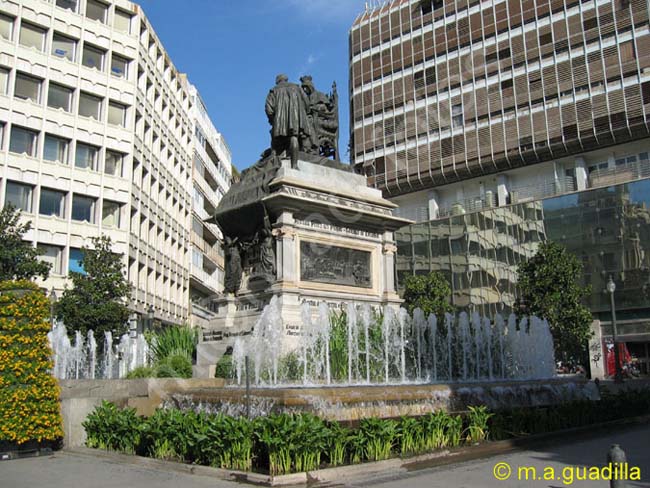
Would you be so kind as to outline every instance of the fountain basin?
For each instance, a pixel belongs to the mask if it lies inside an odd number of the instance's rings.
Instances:
[[[596,400],[600,399],[596,385],[582,378],[572,377],[532,381],[474,382],[463,383],[318,387],[256,388],[250,389],[250,410],[252,415],[265,415],[271,413],[308,411],[329,420],[344,421],[355,421],[369,417],[385,418],[423,415],[437,410],[462,411],[471,405],[486,405],[493,410],[520,407],[534,407],[557,404],[577,400]],[[182,392],[169,392],[164,401],[165,405],[214,412],[222,412],[232,415],[244,415],[246,410],[246,389],[232,387],[216,388],[184,388]]]
[[[441,409],[449,411],[463,411],[469,405],[486,404],[492,409],[550,405],[582,399],[587,400],[599,400],[598,391],[594,383],[578,377],[562,377],[554,379],[535,381],[476,382],[440,384],[383,385],[298,388],[253,388],[250,392],[251,415],[258,415],[286,411],[309,411],[328,419],[340,421],[354,421],[369,417],[417,416]],[[81,423],[104,400],[110,401],[121,407],[134,407],[139,415],[152,415],[155,409],[163,405],[198,409],[234,415],[245,415],[246,391],[242,388],[227,386],[219,379],[150,379],[129,380],[62,380],[60,396],[65,435],[64,443],[67,448],[83,446],[85,442],[85,433]]]

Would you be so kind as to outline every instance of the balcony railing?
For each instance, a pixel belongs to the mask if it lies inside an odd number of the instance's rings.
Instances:
[[[192,231],[191,238],[192,244],[199,249],[199,250],[216,264],[219,266],[223,267],[224,262],[224,258],[220,255],[216,246],[219,244],[211,245],[200,236],[196,232]]]
[[[539,181],[532,185],[513,187],[510,191],[510,197],[511,203],[517,203],[540,199],[572,192],[577,190],[574,177],[566,177],[557,179],[550,179]]]
[[[496,193],[491,192],[487,192],[483,197],[479,196],[473,198],[469,198],[455,202],[449,206],[440,208],[439,211],[439,217],[455,216],[488,208],[497,206],[497,200]]]
[[[594,188],[597,187],[610,186],[645,178],[650,178],[650,161],[646,159],[643,159],[623,164],[619,164],[605,169],[596,169],[589,174],[590,187]]]
[[[191,274],[197,278],[200,283],[216,292],[220,287],[218,276],[218,272],[215,271],[213,274],[210,274],[198,267],[192,265]]]

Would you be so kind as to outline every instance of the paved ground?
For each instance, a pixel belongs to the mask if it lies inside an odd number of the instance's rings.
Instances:
[[[569,483],[570,477],[562,477],[564,469],[573,466],[603,466],[608,448],[613,443],[619,443],[627,451],[629,464],[641,467],[641,482],[629,482],[628,487],[650,487],[650,425],[590,438],[558,445],[498,456],[488,459],[441,467],[420,469],[409,473],[401,473],[397,478],[341,480],[341,485],[356,487],[367,486],[391,488],[414,487],[481,487],[548,487],[557,488],[566,486],[587,487],[605,487],[610,485],[605,481],[576,481]],[[0,462],[0,488],[29,488],[41,486],[84,488],[165,488],[241,487],[241,484],[194,475],[164,472],[66,452],[60,452],[48,458],[35,458]],[[516,480],[519,466],[536,466],[538,476],[543,475],[545,466],[555,468],[556,477],[554,481]],[[495,464],[507,462],[513,471],[512,477],[504,482],[496,480],[493,473]]]
[[[574,478],[584,475],[582,469],[575,471],[570,468],[577,466],[605,466],[608,449],[612,443],[618,443],[626,451],[629,465],[641,467],[641,482],[628,482],[628,487],[650,487],[650,425],[625,430],[620,433],[611,433],[571,443],[569,438],[564,445],[556,445],[498,456],[487,459],[429,469],[419,470],[398,478],[375,480],[352,481],[347,486],[368,486],[388,488],[406,487],[413,488],[425,487],[484,488],[532,487],[536,488],[547,487],[557,488],[566,486],[579,487],[608,487],[609,481],[580,481]],[[537,476],[542,477],[547,466],[553,468],[556,479],[552,481],[534,480],[531,473],[529,480],[525,480],[525,471],[522,471],[522,480],[517,479],[518,467],[536,467]],[[494,472],[497,463],[507,463],[513,473],[507,480],[501,481],[495,479]],[[507,468],[501,466],[499,473],[503,475],[507,474]]]

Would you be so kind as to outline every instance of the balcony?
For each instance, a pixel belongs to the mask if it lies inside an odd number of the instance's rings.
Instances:
[[[216,191],[210,187],[210,186],[200,173],[194,169],[193,172],[193,180],[197,183],[199,188],[205,197],[214,208],[217,208],[219,202],[217,198]]]
[[[221,286],[219,282],[218,275],[216,271],[212,274],[207,273],[206,271],[193,265],[191,271],[191,275],[204,286],[215,292],[221,289]]]
[[[458,201],[455,202],[449,206],[440,208],[439,211],[439,218],[451,216],[463,215],[463,214],[497,206],[497,201],[496,194],[490,191],[486,192],[484,197],[479,196]]]
[[[617,164],[613,167],[591,171],[589,175],[590,188],[610,186],[646,178],[650,178],[650,162],[646,159],[641,159],[633,162],[628,162],[621,164]]]
[[[194,246],[198,249],[214,263],[218,266],[222,268],[224,267],[224,258],[220,256],[216,245],[211,245],[200,236],[196,232],[192,231],[191,236],[191,241]]]

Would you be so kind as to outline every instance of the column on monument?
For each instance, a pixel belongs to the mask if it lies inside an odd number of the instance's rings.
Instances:
[[[394,239],[394,234],[391,232],[385,232],[383,236],[382,248],[383,272],[383,284],[384,282],[383,293],[386,295],[392,295],[396,293],[395,282],[395,254],[397,250]]]
[[[296,268],[296,244],[294,222],[293,215],[289,212],[283,212],[277,222],[273,233],[276,237],[277,261],[277,278],[279,282],[294,283],[297,281]]]
[[[591,374],[592,378],[605,379],[607,376],[607,367],[605,353],[605,349],[603,346],[602,333],[602,329],[600,320],[594,320],[589,328],[593,334],[589,341],[589,350],[591,366]]]

